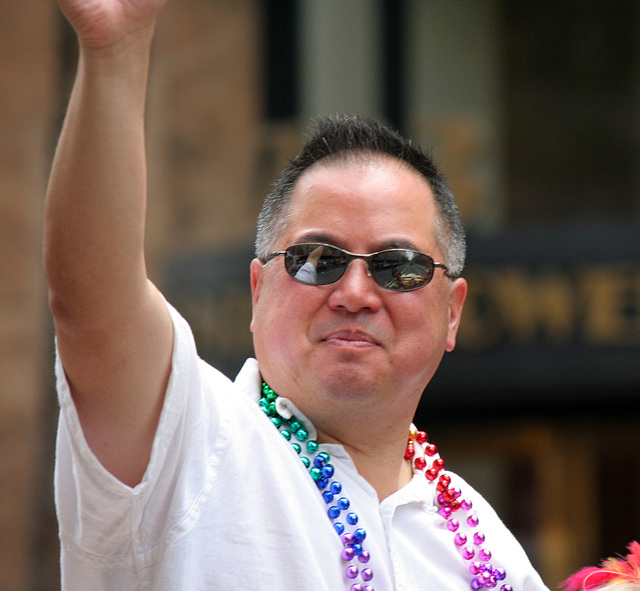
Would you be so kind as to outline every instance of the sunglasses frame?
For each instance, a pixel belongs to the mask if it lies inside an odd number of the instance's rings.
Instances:
[[[399,292],[413,291],[424,287],[430,283],[434,275],[437,268],[442,268],[448,278],[453,279],[448,268],[444,263],[436,262],[431,256],[419,251],[403,248],[393,248],[366,254],[362,254],[354,253],[330,244],[322,243],[302,243],[291,245],[284,250],[270,253],[265,259],[261,259],[265,265],[277,256],[281,256],[285,257],[285,268],[289,276],[301,283],[318,287],[325,285],[330,285],[339,281],[344,275],[353,260],[357,259],[361,259],[365,261],[367,269],[367,274],[372,277],[375,283],[379,286],[390,291]],[[378,255],[389,252],[410,252],[425,257],[430,260],[433,267],[433,271],[428,280],[413,287],[398,289],[379,284],[375,277],[371,264],[372,258]],[[335,280],[328,283],[318,284],[311,284],[296,278],[289,270],[286,263],[286,257],[291,249],[303,246],[313,247],[312,251],[319,247],[324,247],[333,249],[338,251],[347,257],[347,262],[341,274]]]

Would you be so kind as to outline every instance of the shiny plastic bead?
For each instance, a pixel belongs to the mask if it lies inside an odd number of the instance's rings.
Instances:
[[[425,447],[425,453],[430,457],[434,456],[437,452],[437,448],[436,445],[432,444],[427,444]]]
[[[270,419],[273,424],[278,428],[281,426],[282,422],[282,420],[278,417],[273,417]]]
[[[291,445],[294,450],[298,454],[302,453],[301,452],[301,448],[299,444],[295,443],[291,443]]]
[[[479,553],[479,558],[483,561],[487,561],[491,560],[492,556],[492,554],[490,550],[486,549],[481,549]]]
[[[345,525],[339,522],[335,522],[337,523],[334,523],[334,528],[338,534],[338,535],[342,535],[344,533],[345,529]]]
[[[284,429],[280,431],[280,433],[285,439],[289,441],[291,439],[291,435],[290,431]]]
[[[466,511],[468,511],[472,509],[473,505],[471,501],[466,499],[465,499],[461,501],[461,508]]]
[[[302,423],[299,421],[292,418],[292,419],[289,425],[292,431],[294,432],[302,428]]]
[[[439,471],[443,470],[445,464],[443,459],[441,458],[437,458],[433,463],[433,468]]]
[[[364,550],[363,551],[358,557],[358,559],[361,563],[366,564],[370,559],[370,554],[368,551]]]
[[[455,535],[454,540],[455,544],[458,546],[462,546],[466,544],[467,542],[467,537],[465,533],[464,532],[460,532]]]
[[[331,478],[334,474],[335,471],[333,466],[329,464],[329,465],[324,466],[322,469],[322,475],[326,478]]]
[[[474,591],[478,591],[484,587],[484,582],[481,577],[474,577],[473,581],[472,579],[471,587]]]
[[[354,525],[357,524],[358,520],[358,516],[356,513],[352,512],[347,515],[347,521],[350,525]]]
[[[344,533],[341,537],[342,542],[346,545],[353,544],[354,540],[353,534],[349,533]]]
[[[476,514],[472,514],[468,516],[467,521],[468,525],[471,527],[477,527],[479,523],[479,519]]]
[[[459,529],[459,525],[460,525],[458,520],[454,518],[447,520],[447,527],[451,532],[455,532]]]
[[[452,515],[452,511],[450,507],[444,506],[439,509],[438,512],[443,518],[447,519]]]
[[[478,575],[481,571],[482,565],[479,561],[475,561],[470,564],[469,569],[470,573],[474,575]]]
[[[299,428],[295,433],[296,438],[301,442],[302,442],[306,441],[308,437],[308,432],[303,428]]]
[[[416,435],[416,441],[422,445],[426,443],[428,438],[427,433],[424,431],[418,431]]]
[[[315,467],[316,466],[318,468],[322,468],[325,464],[325,459],[319,456],[316,456],[313,461]]]
[[[310,464],[310,463],[309,459],[303,456],[301,457],[300,458],[301,462],[304,464],[306,468],[309,468]]]
[[[355,555],[358,556],[362,554],[363,550],[362,544],[358,543],[354,543],[352,546],[354,550]]]
[[[480,532],[475,532],[473,537],[475,545],[481,545],[485,542],[485,537],[484,533]]]
[[[367,582],[371,580],[373,577],[373,573],[371,569],[367,568],[366,568],[362,570],[361,575],[362,579]]]
[[[511,585],[507,584],[501,586],[500,591],[513,591],[513,589]]]
[[[320,479],[322,475],[322,473],[320,469],[316,467],[312,467],[309,472],[312,478],[312,479],[316,481]]]
[[[330,489],[334,494],[338,494],[342,491],[342,486],[340,482],[335,481],[330,485]]]
[[[332,506],[328,509],[327,513],[328,515],[332,520],[338,518],[340,514],[340,510],[337,506]]]
[[[505,569],[501,568],[496,568],[495,571],[496,578],[501,581],[505,579],[506,577],[506,573]]]
[[[470,560],[474,558],[475,556],[475,551],[473,548],[467,546],[467,547],[463,548],[462,553],[463,558],[466,560]]]
[[[340,510],[345,510],[349,508],[350,504],[349,500],[345,497],[343,497],[338,500],[337,505]]]
[[[351,561],[355,556],[355,552],[353,548],[351,547],[347,547],[342,550],[341,555],[342,559],[346,561]]]
[[[359,573],[358,568],[354,565],[349,565],[345,571],[347,578],[351,579],[355,579],[357,577]]]
[[[425,471],[425,477],[430,481],[434,481],[437,477],[437,472],[438,471],[433,468],[431,468]]]
[[[404,459],[409,460],[413,458],[415,454],[415,450],[413,444],[409,443],[406,448],[404,456]]]
[[[366,532],[363,528],[359,528],[354,531],[353,535],[355,539],[359,542],[362,542],[366,537]]]
[[[364,591],[362,584],[358,583],[354,583],[349,589],[349,591]]]
[[[333,501],[334,497],[333,493],[332,493],[329,491],[324,491],[322,494],[323,498],[327,504],[331,503]]]
[[[312,454],[316,452],[318,450],[319,444],[314,440],[308,440],[306,444],[307,451]]]
[[[427,464],[425,459],[422,456],[415,458],[414,463],[415,468],[419,470],[423,470],[425,469]]]

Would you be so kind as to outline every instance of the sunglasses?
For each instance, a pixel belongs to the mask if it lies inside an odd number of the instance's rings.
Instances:
[[[345,273],[353,259],[362,259],[367,263],[368,273],[380,287],[394,291],[411,291],[426,286],[431,280],[437,267],[444,269],[446,277],[451,277],[445,264],[436,262],[428,255],[415,251],[403,249],[389,249],[369,254],[355,254],[331,245],[316,243],[306,243],[289,246],[286,250],[272,253],[262,262],[267,263],[277,256],[283,256],[286,270],[291,277],[307,285],[327,285],[337,282]]]

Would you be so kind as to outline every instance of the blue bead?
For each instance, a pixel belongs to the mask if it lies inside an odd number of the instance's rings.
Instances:
[[[345,526],[341,523],[340,522],[336,522],[334,525],[334,527],[336,531],[339,535],[342,535],[343,534],[345,530]]]
[[[333,493],[330,492],[330,491],[326,491],[322,493],[322,495],[326,503],[328,504],[332,502],[334,497]]]
[[[363,549],[362,544],[358,543],[354,543],[352,547],[354,551],[355,556],[359,556],[363,553]]]
[[[314,465],[319,468],[321,468],[324,466],[325,462],[324,458],[320,457],[321,456],[316,456],[314,460]]]
[[[331,519],[335,519],[339,517],[340,513],[340,509],[339,508],[335,506],[331,506],[328,510],[328,514]]]
[[[331,485],[330,489],[334,494],[338,494],[341,492],[342,488],[341,483],[334,481]]]
[[[331,478],[334,474],[334,469],[332,465],[327,465],[322,468],[323,477],[324,476],[327,478]]]
[[[321,490],[327,487],[329,481],[328,480],[326,477],[320,477],[316,482],[317,485]]]
[[[339,499],[337,504],[340,509],[344,510],[349,508],[350,504],[349,500],[345,497],[343,497]]]
[[[366,537],[366,531],[361,528],[357,528],[353,533],[354,538],[359,542],[362,542]]]
[[[357,524],[358,520],[358,516],[356,513],[352,512],[347,515],[347,521],[350,525],[354,525]]]

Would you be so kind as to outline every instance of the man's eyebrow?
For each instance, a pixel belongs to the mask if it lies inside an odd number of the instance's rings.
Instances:
[[[336,237],[322,232],[310,231],[299,236],[294,242],[298,244],[307,243],[323,243],[347,249],[345,243]],[[370,252],[376,252],[388,249],[405,249],[419,252],[419,248],[410,240],[403,238],[393,238],[383,241],[377,244]]]

